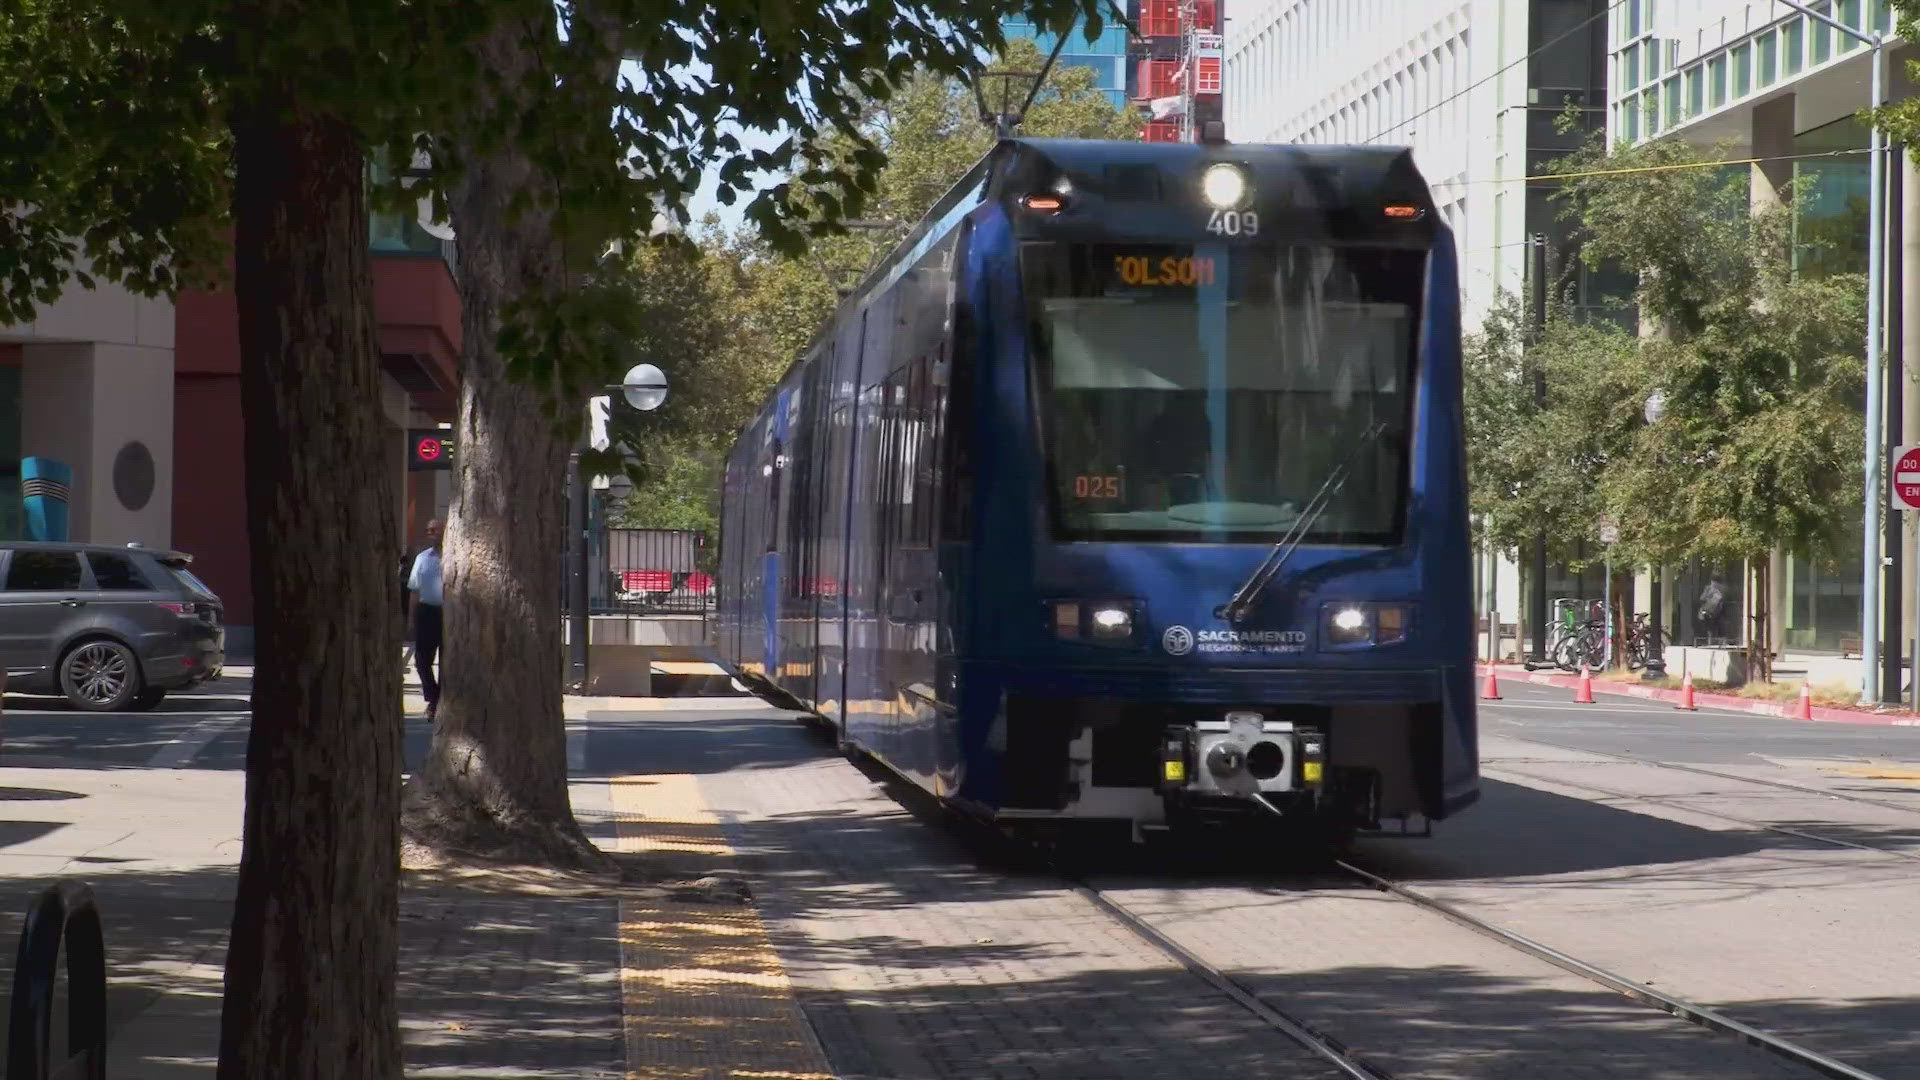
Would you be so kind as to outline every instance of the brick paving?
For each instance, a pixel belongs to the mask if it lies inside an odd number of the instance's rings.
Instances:
[[[400,996],[407,1072],[410,1077],[486,1075],[621,1080],[627,1077],[619,977],[618,901],[610,897],[573,897],[558,889],[503,896],[472,888],[428,887],[410,888],[402,899]]]
[[[689,717],[595,714],[595,743],[666,772],[696,772],[708,804],[720,815],[790,978],[838,1076],[892,1080],[1086,1077],[1187,1079],[1196,1074],[1314,1077],[1332,1073],[1291,1041],[1209,989],[1054,880],[978,869],[950,836],[908,814],[869,778],[779,716]]]
[[[1692,812],[1691,806],[1910,851],[1913,826],[1899,812],[1543,748],[1536,744],[1487,735],[1481,744],[1487,777],[1484,803],[1418,847],[1371,844],[1361,862],[1510,929],[1678,996],[1698,1001],[1886,1078],[1920,1075],[1920,862],[1884,853],[1837,848]],[[1607,799],[1577,785],[1582,779],[1615,791],[1675,797],[1675,803]],[[1801,783],[1805,777],[1776,773],[1777,778]]]
[[[1630,1077],[1651,1080],[1811,1077],[1813,1072],[1639,1004],[1379,892],[1342,887],[1266,889],[1186,883],[1104,883],[1111,896],[1271,1001],[1344,1042],[1397,1077],[1443,1080]]]
[[[840,1075],[850,1077],[1185,1076],[1198,1072],[1275,1075],[1286,1069],[1320,1070],[1291,1043],[1199,983],[1053,879],[981,867],[948,832],[904,809],[889,781],[828,755],[822,743],[776,715],[703,718],[604,714],[596,718],[595,739],[615,753],[698,774],[707,802],[721,817],[805,1010]],[[1120,900],[1291,1011],[1406,1077],[1776,1077],[1808,1075],[1778,1059],[1655,1012],[1377,893],[1284,886],[1265,890],[1161,880],[1129,883]]]

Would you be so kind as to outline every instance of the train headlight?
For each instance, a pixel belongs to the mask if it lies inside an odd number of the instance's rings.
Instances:
[[[1327,621],[1327,640],[1333,645],[1350,645],[1370,642],[1372,638],[1371,621],[1366,610],[1359,606],[1344,606],[1333,609]]]
[[[1092,637],[1097,640],[1125,640],[1132,638],[1133,624],[1132,611],[1128,608],[1112,605],[1093,608],[1090,620]]]
[[[1139,602],[1131,599],[1097,599],[1093,600],[1058,600],[1048,603],[1048,615],[1054,636],[1059,639],[1108,646],[1129,646],[1134,643],[1135,629],[1139,621]]]
[[[1217,209],[1237,209],[1246,201],[1249,187],[1248,178],[1240,166],[1223,161],[1207,167],[1201,178],[1201,193],[1209,205]]]
[[[1406,639],[1411,619],[1409,606],[1400,604],[1337,603],[1325,605],[1323,621],[1323,641],[1327,646],[1338,648],[1393,644]]]

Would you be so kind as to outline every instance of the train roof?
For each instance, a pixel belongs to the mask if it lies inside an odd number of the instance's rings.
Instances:
[[[1384,196],[1431,202],[1426,182],[1413,161],[1411,149],[1403,146],[1245,143],[1164,143],[1046,138],[1008,138],[994,149],[1010,159],[1001,175],[1018,176],[1023,168],[1049,164],[1057,171],[1095,181],[1117,174],[1138,177],[1150,171],[1167,178],[1187,178],[1216,162],[1233,162],[1251,170],[1257,180],[1290,180],[1308,185],[1308,192],[1329,204],[1373,200]]]
[[[972,205],[1067,187],[1080,204],[1101,204],[1106,213],[1063,215],[1055,222],[1017,214],[1016,229],[1021,236],[1093,235],[1119,216],[1141,233],[1192,234],[1201,172],[1217,162],[1230,162],[1247,171],[1263,212],[1294,236],[1336,235],[1365,238],[1390,228],[1401,241],[1429,239],[1436,227],[1430,189],[1406,146],[1242,143],[1166,143],[1015,136],[1001,139],[977,161],[840,302],[782,374],[782,382],[847,312],[855,311],[921,253],[931,237],[946,233]],[[1416,208],[1419,220],[1409,223],[1383,222],[1378,209],[1389,204]]]

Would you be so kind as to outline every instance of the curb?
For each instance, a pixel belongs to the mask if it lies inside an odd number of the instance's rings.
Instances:
[[[1695,702],[1697,707],[1797,720],[1797,704],[1759,701],[1730,695],[1695,691]],[[1910,713],[1880,713],[1816,706],[1811,708],[1811,721],[1820,722],[1891,726],[1920,727],[1920,718]],[[1681,691],[1641,685],[1623,685],[1596,679],[1590,682],[1595,695],[1641,698],[1677,704],[1681,701]],[[1575,689],[1579,681],[1577,676],[1530,672],[1516,666],[1498,665],[1493,668],[1496,679]],[[1475,663],[1476,678],[1484,678],[1488,667],[1485,663]]]

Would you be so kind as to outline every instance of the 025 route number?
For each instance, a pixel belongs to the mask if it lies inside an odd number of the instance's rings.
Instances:
[[[1258,234],[1260,226],[1258,213],[1253,211],[1229,210],[1213,210],[1210,215],[1207,225],[1207,231],[1216,235],[1235,236],[1252,236]]]

